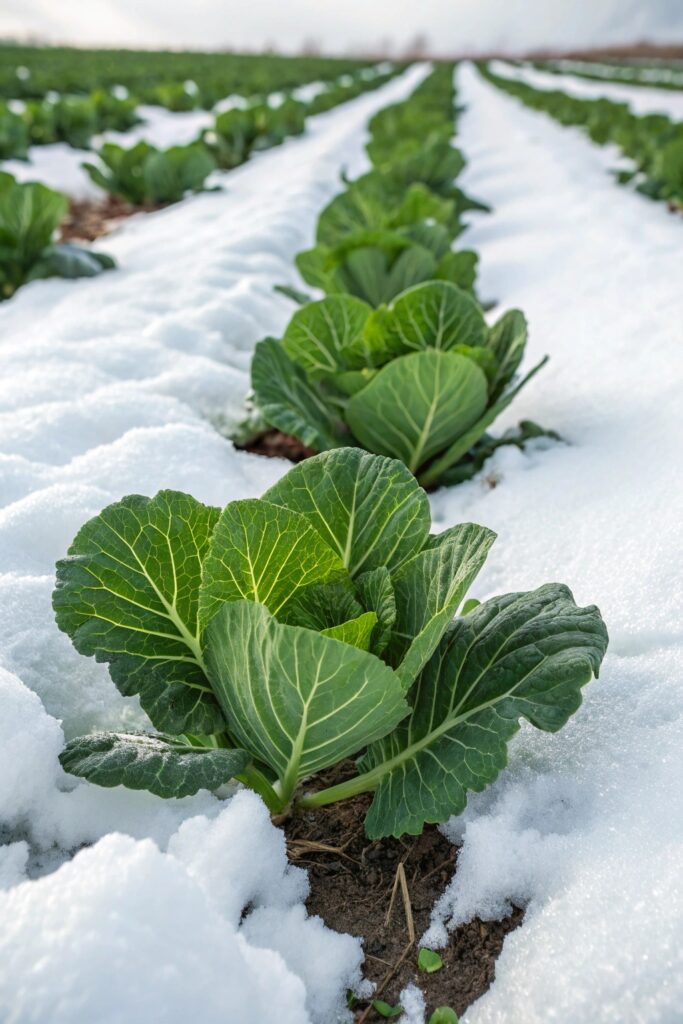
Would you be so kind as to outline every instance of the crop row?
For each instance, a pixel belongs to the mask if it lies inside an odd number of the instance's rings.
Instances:
[[[452,183],[464,161],[452,146],[453,100],[451,68],[438,69],[407,102],[387,108],[373,119],[369,150],[375,169],[352,184],[321,215],[316,256],[299,257],[306,279],[313,263],[327,297],[296,312],[283,342],[261,342],[253,362],[256,399],[268,411],[259,364],[293,419],[329,449],[296,465],[260,499],[236,500],[219,510],[176,491],[126,496],[84,524],[58,568],[53,601],[57,622],[80,653],[106,663],[121,694],[138,697],[156,733],[99,733],[70,740],[60,758],[65,770],[101,785],[146,789],[162,797],[180,797],[236,779],[257,791],[274,814],[315,808],[364,793],[373,793],[365,824],[370,837],[412,834],[463,810],[469,791],[484,789],[506,764],[507,745],[523,717],[539,729],[556,732],[580,705],[581,689],[598,672],[608,641],[598,609],[577,607],[567,587],[556,583],[479,602],[465,597],[496,537],[491,530],[468,522],[432,535],[429,500],[414,473],[454,442],[462,446],[487,405],[510,391],[527,329],[520,312],[510,313],[489,331],[473,292],[475,259],[446,258],[470,200]],[[403,366],[398,384],[353,415],[353,402]],[[355,755],[357,771],[343,780],[309,781]],[[355,433],[334,433],[349,421]]]
[[[518,99],[531,108],[548,114],[563,125],[581,127],[596,144],[615,144],[632,161],[633,167],[616,172],[617,180],[622,184],[633,184],[639,192],[653,199],[666,201],[673,207],[683,210],[683,123],[675,121],[663,114],[635,115],[627,105],[604,98],[592,99],[578,99],[558,90],[547,91],[535,88],[526,83],[494,74],[487,66],[481,66],[480,71],[489,82]]]
[[[632,65],[604,64],[571,60],[535,61],[534,65],[538,70],[560,74],[569,74],[594,81],[609,82],[625,85],[638,85],[675,90],[683,89],[683,74],[680,69],[676,70],[665,66],[651,67]]]
[[[267,95],[276,90],[286,90],[314,81],[335,79],[343,75],[354,75],[370,67],[367,61],[315,57],[256,56],[220,53],[111,50],[87,50],[56,47],[42,48],[11,46],[0,46],[0,96],[7,98],[43,99],[50,91],[62,94],[89,94],[98,89],[110,90],[114,87],[123,87],[140,102],[162,105],[172,110],[185,110],[200,107],[210,109],[220,100],[229,95]]]
[[[14,101],[11,105],[0,103],[0,159],[26,159],[29,146],[63,142],[80,149],[90,148],[92,137],[106,131],[126,131],[141,121],[138,115],[139,99],[99,88],[86,96],[54,94],[38,100]],[[345,76],[338,80],[320,84],[320,90],[306,103],[298,103],[301,120],[306,112],[318,113],[386,82],[397,71],[393,67],[379,71],[369,68],[367,73]],[[279,120],[277,115],[266,99],[235,97],[236,106],[246,119],[251,111],[252,120],[265,119],[269,109],[271,120]],[[283,95],[277,98],[285,109],[297,108],[297,100]],[[220,135],[220,125],[233,110],[216,116],[216,134]]]
[[[297,266],[306,283],[327,293],[321,301],[309,301],[306,295],[281,339],[266,338],[257,345],[252,367],[253,396],[262,421],[317,452],[353,443],[378,454],[400,458],[426,485],[458,482],[475,473],[500,443],[522,444],[527,435],[541,432],[530,422],[498,441],[486,434],[489,426],[541,364],[520,382],[515,378],[526,344],[527,324],[521,312],[513,309],[489,329],[474,291],[478,256],[470,250],[453,251],[452,244],[463,231],[462,213],[479,205],[453,183],[465,164],[461,153],[452,145],[454,100],[451,68],[436,69],[408,101],[382,110],[370,123],[371,140],[367,148],[374,169],[353,182],[325,208],[319,217],[315,247],[298,255]]]
[[[98,162],[83,165],[98,186],[136,206],[156,205],[176,202],[188,193],[202,190],[209,174],[218,168],[231,169],[246,161],[254,152],[279,145],[286,137],[303,133],[307,115],[324,111],[361,93],[378,87],[396,72],[389,70],[371,77],[356,78],[346,85],[336,84],[319,93],[307,103],[288,98],[278,105],[255,103],[218,114],[212,131],[204,132],[196,143],[160,150],[142,141],[128,149],[112,143],[105,144],[98,152]],[[89,276],[114,266],[112,259],[72,245],[54,244],[54,235],[63,219],[68,205],[64,197],[40,184],[18,184],[10,174],[0,173],[0,300],[11,297],[20,285],[33,279],[54,276],[70,277]],[[7,126],[20,120],[14,113],[6,117],[0,111],[0,155],[4,139],[8,138]]]

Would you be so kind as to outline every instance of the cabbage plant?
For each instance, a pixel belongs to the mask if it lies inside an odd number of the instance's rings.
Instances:
[[[289,97],[276,107],[261,102],[244,108],[235,108],[224,111],[217,116],[212,129],[203,133],[203,141],[210,148],[220,168],[231,169],[247,161],[253,152],[263,150],[280,144],[288,137],[302,134],[305,127],[306,105]]]
[[[60,758],[65,770],[101,785],[145,789],[163,797],[180,797],[236,779],[258,791],[274,813],[320,806],[367,792],[375,794],[365,822],[369,837],[419,833],[427,822],[441,822],[463,810],[469,790],[482,790],[506,765],[506,747],[523,718],[539,729],[555,733],[580,706],[582,687],[599,671],[608,637],[598,609],[577,607],[568,588],[555,583],[478,602],[462,603],[496,536],[489,529],[468,522],[432,535],[428,497],[402,463],[350,448],[314,457],[292,469],[259,499],[235,500],[222,509],[204,505],[187,494],[162,490],[153,499],[133,494],[107,507],[82,527],[58,568],[53,600],[57,622],[80,653],[107,663],[113,681],[124,696],[137,695],[156,732],[97,733],[70,740]],[[346,781],[322,789],[315,776],[354,756],[358,772]]]
[[[449,282],[432,281],[404,291],[392,304],[373,310],[369,304],[349,295],[334,295],[302,307],[291,319],[282,340],[267,338],[257,344],[252,365],[252,385],[256,404],[267,424],[297,438],[315,452],[356,443],[370,452],[400,458],[425,486],[448,481],[448,473],[464,458],[477,469],[476,446],[485,442],[489,426],[541,366],[545,359],[519,381],[516,376],[524,351],[528,328],[522,312],[510,310],[490,329],[476,300]]]
[[[477,255],[470,251],[452,251],[451,243],[463,230],[459,207],[454,198],[443,198],[420,181],[407,185],[377,172],[371,172],[355,182],[331,201],[321,214],[318,222],[315,247],[298,254],[296,263],[302,278],[310,285],[330,294],[345,292],[376,306],[387,303],[411,286],[435,279],[449,281],[466,290],[473,290],[476,277]]]
[[[102,188],[114,195],[120,196],[135,205],[152,205],[180,201],[187,193],[202,191],[207,177],[216,167],[215,161],[202,142],[160,150],[142,140],[128,149],[112,143],[105,143],[97,154],[102,166],[86,163],[82,165],[94,182]]]
[[[8,105],[0,102],[0,159],[24,159],[27,155],[29,136],[26,125],[22,117],[10,109]]]
[[[70,278],[93,276],[116,265],[110,257],[76,245],[54,242],[54,235],[68,209],[68,202],[64,196],[38,183],[18,184],[10,174],[0,173],[0,300],[10,298],[22,284],[32,280],[56,276]]]

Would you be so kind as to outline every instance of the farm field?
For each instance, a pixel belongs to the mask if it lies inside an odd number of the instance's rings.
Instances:
[[[678,162],[682,93],[509,64],[266,58],[198,61],[194,77],[205,100],[186,110],[156,93],[162,64],[176,84],[189,75],[185,54],[112,57],[112,68],[56,47],[44,67],[21,51],[25,100],[43,97],[56,73],[69,93],[123,84],[136,96],[134,124],[92,132],[81,148],[61,139],[0,160],[0,583],[0,1020],[20,1024],[207,1020],[211,1024],[376,1024],[389,1018],[406,1024],[676,1024],[683,999],[681,720],[683,490],[680,485],[683,154]],[[571,119],[504,88],[505,80],[581,100],[624,103],[623,125],[663,114],[633,146],[571,110]],[[0,48],[0,93],[14,101],[16,77]],[[49,229],[26,241],[44,199]],[[79,236],[76,203],[85,203],[93,234]],[[86,170],[106,142],[123,150]],[[156,151],[126,165],[126,153],[146,144]],[[37,180],[64,198],[28,191]]]

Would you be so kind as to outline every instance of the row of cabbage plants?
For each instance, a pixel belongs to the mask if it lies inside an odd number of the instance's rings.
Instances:
[[[454,184],[465,164],[461,152],[452,144],[454,97],[451,67],[445,66],[434,71],[409,100],[381,111],[370,123],[371,140],[367,148],[374,168],[352,183],[323,210],[318,222],[315,247],[298,255],[297,266],[304,280],[327,296],[318,302],[293,292],[303,303],[280,339],[266,338],[257,345],[252,368],[252,383],[257,411],[252,430],[269,425],[317,452],[353,443],[378,454],[400,458],[425,486],[458,482],[474,474],[501,443],[521,443],[542,431],[530,421],[497,440],[488,435],[488,428],[542,363],[520,380],[517,376],[528,334],[524,314],[513,309],[489,328],[475,293],[477,254],[469,250],[452,248],[464,229],[462,213],[481,206]]]
[[[471,254],[447,259],[462,211],[473,204],[453,183],[463,161],[451,144],[453,114],[452,69],[438,69],[407,103],[389,107],[373,120],[369,150],[375,167],[322,213],[317,255],[302,261],[332,275],[315,279],[329,296],[302,306],[285,341],[261,344],[253,364],[257,399],[267,407],[258,378],[261,364],[296,422],[303,421],[328,450],[300,462],[260,498],[232,501],[222,509],[205,506],[189,495],[167,490],[152,497],[128,495],[85,523],[58,567],[53,600],[57,622],[80,653],[106,663],[121,694],[138,697],[156,732],[99,733],[70,740],[60,758],[66,770],[100,785],[146,789],[163,797],[178,797],[238,780],[257,791],[278,816],[372,793],[365,824],[369,837],[412,835],[463,810],[469,791],[484,789],[506,764],[507,746],[523,718],[541,730],[557,731],[580,705],[582,688],[598,671],[607,646],[606,628],[596,607],[578,608],[565,585],[554,583],[480,602],[466,596],[496,537],[491,530],[469,522],[432,534],[428,496],[414,474],[481,418],[481,408],[510,386],[526,330],[519,312],[488,328],[473,293],[475,260]],[[357,397],[400,364],[408,382],[355,414],[347,411]],[[363,450],[363,431],[368,427],[398,458]],[[354,436],[333,433],[344,418],[353,422]],[[336,774],[337,765],[355,756],[355,769]],[[393,451],[395,437],[411,438],[406,450]],[[410,405],[423,392],[430,396],[424,409]]]
[[[138,111],[141,100],[129,94],[125,88],[119,87],[113,90],[98,88],[86,96],[51,92],[39,99],[16,100],[0,104],[0,159],[25,159],[30,146],[64,142],[78,149],[90,149],[92,138],[106,131],[124,132],[140,122]],[[257,137],[282,129],[282,123],[292,118],[295,109],[301,121],[307,113],[315,113],[325,110],[384,83],[398,70],[389,66],[319,83],[319,87],[307,102],[298,102],[290,96],[280,95],[277,108],[259,95],[246,94],[234,95],[235,102],[242,110],[244,120],[250,120],[249,132]],[[214,133],[219,141],[225,133],[226,114],[217,114]],[[184,95],[192,83],[179,84]]]
[[[676,68],[667,66],[663,61],[656,65],[604,63],[566,59],[532,62],[538,70],[562,74],[569,74],[594,81],[611,82],[624,85],[631,85],[678,90],[683,89],[683,72],[680,66]]]
[[[253,153],[282,143],[288,136],[302,134],[307,116],[327,109],[380,85],[396,72],[386,68],[384,73],[352,80],[350,84],[335,85],[320,92],[307,103],[288,99],[277,105],[255,103],[217,115],[214,131],[207,132],[195,143],[161,150],[143,141],[129,148],[107,143],[99,150],[97,163],[87,162],[83,165],[95,183],[111,194],[122,198],[135,206],[146,207],[177,202],[189,193],[203,190],[208,176],[217,168],[230,169],[246,161]],[[112,258],[72,244],[56,244],[54,238],[68,208],[67,198],[39,183],[19,183],[9,174],[0,172],[0,301],[11,297],[21,285],[34,279],[55,276],[70,278],[93,275],[114,266]],[[3,150],[3,119],[0,111],[0,155]]]
[[[604,98],[592,99],[581,99],[571,96],[560,90],[541,90],[520,81],[494,74],[489,67],[482,65],[479,70],[489,82],[518,99],[531,108],[548,114],[563,125],[579,127],[585,131],[593,142],[600,144],[614,143],[633,164],[630,168],[616,170],[615,175],[619,183],[632,185],[640,193],[652,199],[667,201],[673,209],[683,210],[683,122],[676,122],[664,114],[635,115],[626,104]]]
[[[220,100],[229,95],[267,95],[276,90],[290,90],[307,83],[334,80],[345,75],[366,74],[372,67],[367,60],[340,59],[316,55],[291,57],[269,54],[251,54],[169,51],[149,51],[21,46],[0,44],[0,96],[6,98],[43,99],[51,93],[87,96],[97,90],[125,90],[139,102],[161,105],[171,110],[210,109]]]

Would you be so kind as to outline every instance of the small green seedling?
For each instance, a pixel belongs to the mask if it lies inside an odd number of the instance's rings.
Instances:
[[[443,966],[443,961],[439,954],[432,950],[424,948],[421,948],[418,955],[418,968],[425,973],[434,973],[440,970]]]
[[[373,1000],[372,1005],[373,1009],[384,1018],[389,1019],[399,1016],[403,1012],[403,1008],[399,1005],[393,1006],[382,1000]]]
[[[439,1007],[434,1011],[429,1020],[429,1024],[459,1024],[459,1019],[455,1012],[450,1007]]]

